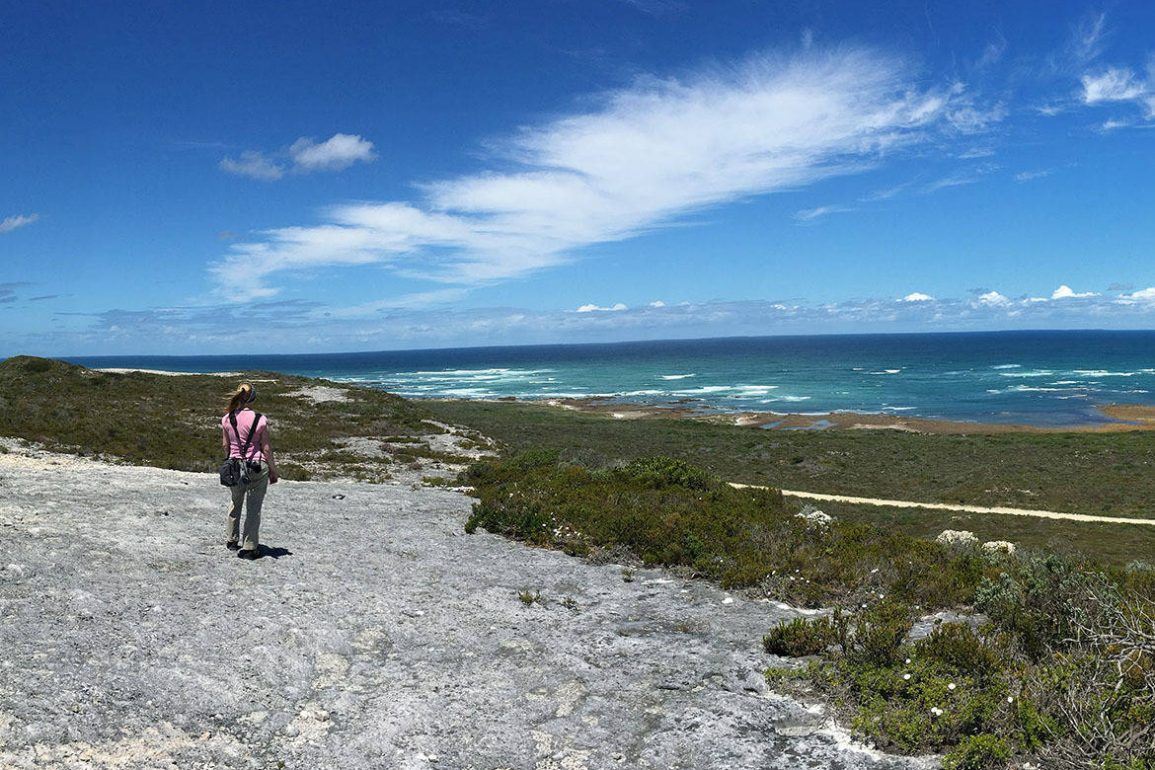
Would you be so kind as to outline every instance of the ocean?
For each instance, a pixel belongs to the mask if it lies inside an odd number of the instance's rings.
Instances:
[[[971,421],[1061,425],[1105,421],[1095,406],[1107,404],[1155,404],[1155,331],[1033,331],[1021,332],[764,337],[398,351],[333,354],[272,355],[79,357],[69,360],[91,367],[145,368],[187,372],[265,370],[320,377],[382,388],[410,398],[542,399],[602,397],[625,403],[694,405],[704,410],[809,413],[848,411]]]

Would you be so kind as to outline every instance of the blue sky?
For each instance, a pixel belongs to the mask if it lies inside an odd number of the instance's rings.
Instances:
[[[238,337],[271,353],[783,333],[1155,326],[1155,3],[757,2],[753,0],[557,0],[474,2],[82,3],[45,1],[0,7],[5,42],[0,69],[0,354],[230,353]]]

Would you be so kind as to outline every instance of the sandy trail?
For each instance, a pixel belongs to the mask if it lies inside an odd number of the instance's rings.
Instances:
[[[767,692],[760,670],[773,661],[760,650],[761,633],[793,612],[656,570],[641,570],[627,583],[620,565],[598,565],[483,533],[463,533],[471,499],[450,490],[350,483],[280,483],[268,492],[262,535],[280,557],[245,563],[222,548],[225,493],[210,475],[103,464],[80,458],[17,450],[0,456],[0,768],[457,768],[531,770],[726,768],[913,768],[925,761],[880,757],[851,746],[817,716],[791,700]],[[521,590],[540,591],[547,605],[525,606],[517,596]]]
[[[932,503],[839,495],[790,490],[781,490],[783,495],[795,498],[897,508],[914,508],[987,514],[1013,515],[1039,518],[1103,523],[1155,525],[1155,519],[1100,516],[998,506],[990,507],[961,504]],[[765,489],[769,487],[731,482],[730,485],[736,488],[754,488]]]

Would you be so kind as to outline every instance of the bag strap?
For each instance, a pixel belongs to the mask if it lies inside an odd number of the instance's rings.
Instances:
[[[255,416],[249,432],[241,449],[241,459],[248,459],[250,446],[259,425],[262,414],[254,411]],[[239,431],[235,412],[230,412],[229,419],[234,431],[238,444],[240,443]]]

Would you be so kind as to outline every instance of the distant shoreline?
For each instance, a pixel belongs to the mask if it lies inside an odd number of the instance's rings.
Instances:
[[[688,399],[683,404],[667,405],[623,403],[609,398],[531,399],[505,397],[496,399],[427,399],[440,402],[471,401],[536,405],[603,416],[619,420],[678,419],[779,431],[818,430],[890,430],[915,433],[952,434],[994,433],[1108,433],[1155,430],[1155,406],[1124,404],[1108,404],[1095,407],[1108,421],[1099,423],[1078,423],[1067,425],[1034,425],[1019,423],[977,422],[848,411],[813,413],[784,413],[768,411],[707,412],[695,407]]]
[[[608,397],[568,398],[521,398],[508,396],[499,398],[452,399],[415,397],[416,401],[477,401],[482,402],[536,404],[625,420],[648,419],[683,419],[771,430],[890,430],[916,433],[953,434],[984,433],[1104,433],[1155,430],[1155,406],[1128,404],[1107,404],[1094,407],[1108,420],[1104,422],[1049,425],[951,420],[881,413],[845,411],[807,413],[764,411],[703,411],[699,406],[706,403],[687,398],[680,403],[662,404],[631,403]],[[140,368],[113,367],[93,370],[113,374],[137,373],[164,376],[193,376],[242,377],[244,372],[185,372]]]

